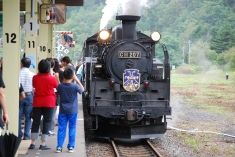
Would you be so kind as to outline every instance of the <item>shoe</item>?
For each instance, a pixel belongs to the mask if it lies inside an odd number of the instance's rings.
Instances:
[[[35,147],[35,145],[34,144],[30,144],[29,149],[34,149]]]
[[[69,148],[68,149],[69,154],[70,153],[74,152],[73,148],[71,147]]]
[[[40,145],[39,149],[42,150],[47,150],[52,148],[46,145],[42,146],[44,145]]]
[[[23,140],[30,140],[30,138],[28,137],[24,137]]]
[[[57,148],[56,151],[56,153],[61,153],[62,152],[62,148]]]
[[[54,136],[55,135],[54,131],[47,131],[50,133],[47,135],[51,136]]]

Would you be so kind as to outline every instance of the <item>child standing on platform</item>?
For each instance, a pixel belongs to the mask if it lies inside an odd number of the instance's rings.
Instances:
[[[75,143],[76,127],[76,123],[78,111],[78,100],[77,93],[81,94],[84,90],[83,86],[77,78],[72,69],[69,68],[65,69],[65,70],[63,75],[64,79],[63,83],[59,84],[58,87],[57,92],[60,96],[60,106],[58,120],[58,125],[57,144],[57,148],[56,152],[58,153],[62,152],[63,145],[66,134],[67,123],[69,122],[69,141],[67,147],[69,152],[73,153]],[[75,80],[77,84],[71,83],[73,79],[74,80]]]

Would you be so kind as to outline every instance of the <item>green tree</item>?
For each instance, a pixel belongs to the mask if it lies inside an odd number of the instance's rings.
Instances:
[[[225,65],[226,68],[230,70],[235,70],[235,47],[232,47],[232,48],[225,52],[224,54],[224,58],[226,62]]]
[[[171,65],[180,66],[178,65],[182,64],[182,53],[178,46],[179,44],[177,39],[176,38],[169,35],[166,35],[165,37],[161,39],[160,43],[164,44],[167,48],[168,52],[170,56],[170,59]],[[158,44],[156,47],[156,53],[157,51],[156,57],[160,59],[162,62],[164,59],[164,53],[162,49],[161,45]]]
[[[235,35],[231,33],[233,32],[230,26],[227,25],[225,26],[218,31],[212,39],[211,42],[211,49],[216,51],[218,53],[222,53],[222,52],[227,50],[233,46],[234,46],[235,36]]]
[[[224,56],[225,56],[225,53],[220,53],[219,55],[218,53],[217,59],[216,59],[219,66],[223,69],[224,69],[224,67],[227,62]]]

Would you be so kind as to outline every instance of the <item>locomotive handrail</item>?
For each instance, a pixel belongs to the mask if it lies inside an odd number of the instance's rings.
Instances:
[[[94,102],[94,104],[96,104],[97,101],[101,101],[114,102],[122,102],[133,103],[140,102],[138,103],[143,102],[166,102],[168,107],[169,105],[169,100],[146,100],[132,101],[117,100],[102,99],[95,99]],[[97,105],[92,105],[90,105],[94,107],[92,108],[95,109]],[[108,106],[106,105],[99,105],[102,106]]]
[[[170,57],[167,49],[165,45],[160,43],[161,47],[162,46],[164,53],[164,59],[165,57],[164,62],[164,68],[165,66],[164,75],[165,73],[164,79],[166,79],[169,83],[169,85],[167,85],[167,93],[170,93]],[[168,96],[168,100],[170,100],[170,94],[166,95]]]

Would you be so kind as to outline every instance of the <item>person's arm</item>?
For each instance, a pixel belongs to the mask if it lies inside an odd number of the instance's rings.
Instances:
[[[77,84],[81,87],[83,93],[84,89],[84,88],[80,81],[78,79],[76,75],[74,74],[73,78]]]
[[[60,82],[59,77],[59,73],[54,73],[54,75],[59,85]]]
[[[19,95],[20,93],[19,101],[24,99],[26,97],[25,94],[22,84],[20,82]]]
[[[20,96],[19,100],[23,100],[26,96],[25,97],[25,92],[23,90],[20,94]]]
[[[53,68],[51,68],[49,73],[52,77],[53,75],[54,71],[53,73]]]
[[[0,87],[0,104],[2,108],[3,112],[3,122],[5,123],[9,123],[10,122],[7,111],[6,106],[6,100],[5,93],[2,87]]]

